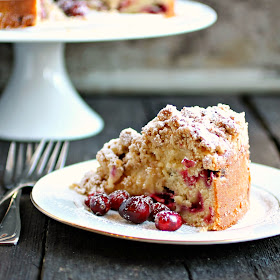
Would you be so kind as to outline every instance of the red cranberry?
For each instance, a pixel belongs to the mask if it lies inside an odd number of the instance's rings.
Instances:
[[[93,213],[99,216],[103,216],[104,215],[110,210],[111,206],[110,200],[108,196],[105,194],[99,194],[97,195],[93,195],[90,199],[90,208]]]
[[[152,197],[154,201],[159,202],[166,205],[166,206],[172,210],[176,209],[175,208],[174,196],[174,192],[166,188],[165,191],[161,192],[162,193],[157,193],[151,194],[151,198]]]
[[[189,159],[185,158],[182,160],[182,164],[187,168],[194,167],[196,164],[196,162],[192,160],[187,160]]]
[[[59,0],[58,3],[59,6],[64,12],[67,16],[83,16],[88,13],[88,9],[89,10],[86,2],[84,1],[66,0]]]
[[[150,208],[150,210],[153,204],[154,203],[152,198],[150,196],[144,195],[139,196],[141,197],[149,204]]]
[[[71,8],[67,11],[67,15],[70,16],[83,16],[87,14],[89,10],[88,11],[88,7],[86,3],[87,2],[80,1],[78,1],[74,3]]]
[[[89,197],[88,195],[84,202],[87,207],[90,207],[90,200],[92,196],[93,195],[89,195]]]
[[[130,195],[126,190],[117,190],[113,192],[109,195],[109,196],[111,203],[111,209],[115,210],[119,210],[120,205],[127,199],[131,196]]]
[[[119,214],[125,219],[134,223],[138,224],[142,223],[147,220],[149,216],[151,211],[150,206],[144,198],[140,196],[135,196],[129,198],[122,203],[119,209]]]
[[[148,13],[156,14],[161,13],[165,13],[167,11],[167,7],[164,5],[159,4],[157,5],[149,6],[145,7],[142,11]]]
[[[213,222],[214,212],[212,207],[209,207],[209,213],[204,219],[205,222],[209,224],[209,223]]]
[[[181,216],[177,213],[173,211],[160,211],[155,217],[155,225],[157,229],[165,231],[174,231],[180,228],[181,227],[183,222]]]
[[[203,170],[200,175],[201,178],[205,181],[205,185],[208,187],[210,187],[213,181],[214,177],[214,175],[215,171],[207,170]]]
[[[86,197],[86,198],[84,202],[87,207],[90,207],[90,201],[91,197],[99,194],[102,194],[102,192],[95,192],[90,194]]]
[[[115,165],[112,167],[112,168],[110,173],[113,178],[114,176],[115,178],[116,174],[117,169]]]
[[[204,210],[204,203],[203,198],[200,192],[199,192],[197,196],[197,197],[196,201],[192,203],[192,204],[188,209],[189,212],[194,213],[200,212]]]
[[[156,202],[158,203],[154,203],[152,206],[151,215],[152,220],[154,220],[157,213],[161,212],[162,211],[166,211],[170,210],[169,207],[168,207],[165,205],[159,202]]]
[[[188,186],[192,186],[195,185],[199,178],[200,177],[193,176],[189,176],[188,174],[188,170],[186,169],[187,170],[182,170],[181,173],[182,176],[184,181]]]
[[[124,11],[123,10],[131,5],[131,0],[125,0],[121,1],[117,9],[120,11]]]

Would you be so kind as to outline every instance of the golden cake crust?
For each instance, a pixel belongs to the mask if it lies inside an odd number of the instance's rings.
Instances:
[[[213,225],[212,229],[217,230],[225,229],[231,226],[236,223],[239,219],[243,217],[245,213],[249,210],[250,205],[249,194],[250,196],[251,179],[250,172],[248,164],[248,155],[243,153],[238,153],[236,157],[229,158],[229,162],[226,163],[224,171],[224,180],[220,179],[215,181],[214,185],[216,202],[216,208],[215,210],[217,217],[216,223]]]

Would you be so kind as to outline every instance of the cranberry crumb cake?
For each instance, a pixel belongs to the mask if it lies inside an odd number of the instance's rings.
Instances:
[[[69,17],[86,17],[92,11],[105,11],[125,13],[143,13],[162,14],[169,17],[174,15],[174,0],[0,0],[0,29],[25,27],[30,26],[34,26],[38,21],[48,19],[65,19]]]
[[[95,192],[104,191],[109,194],[116,190],[125,190],[132,195],[148,195],[155,201],[163,203],[180,214],[186,224],[211,230],[223,230],[236,223],[249,209],[250,176],[249,159],[248,127],[243,113],[233,112],[228,105],[218,104],[217,106],[205,108],[193,107],[184,107],[180,112],[173,105],[168,105],[158,113],[158,115],[143,128],[141,134],[130,128],[122,131],[118,139],[110,140],[97,154],[97,160],[100,165],[97,170],[87,173],[79,184],[75,184],[74,188],[81,193],[88,194]]]

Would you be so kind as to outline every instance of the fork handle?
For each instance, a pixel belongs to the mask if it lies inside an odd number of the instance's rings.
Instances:
[[[20,199],[22,190],[15,191],[13,195],[8,208],[4,217],[0,225],[0,244],[15,245],[16,245],[19,239],[21,227],[20,210],[19,212],[20,206]]]
[[[33,182],[29,183],[31,182],[27,183],[24,183],[20,184],[16,187],[10,190],[1,198],[0,202],[0,206],[8,199],[13,196],[13,195],[16,191],[20,190],[24,187],[33,187],[34,185],[34,183]]]

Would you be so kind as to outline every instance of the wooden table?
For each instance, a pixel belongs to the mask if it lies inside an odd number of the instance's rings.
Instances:
[[[22,195],[21,206],[22,230],[20,240],[17,246],[0,246],[0,279],[113,279],[158,279],[162,280],[181,279],[199,280],[212,279],[265,279],[275,280],[280,279],[280,236],[243,243],[216,245],[196,245],[190,246],[153,244],[130,241],[108,237],[85,231],[62,224],[47,217],[38,211],[31,203],[28,191]],[[255,96],[199,96],[108,96],[87,98],[86,101],[105,119],[105,128],[100,135],[87,139],[71,142],[67,165],[94,158],[97,151],[102,147],[103,143],[118,136],[122,128],[131,127],[139,131],[144,124],[155,116],[158,111],[168,103],[179,107],[196,105],[203,106],[214,105],[220,102],[228,104],[236,111],[245,111],[249,127],[252,161],[280,168],[280,96],[268,96],[264,95]],[[2,179],[9,142],[1,141],[0,146],[0,180]]]

